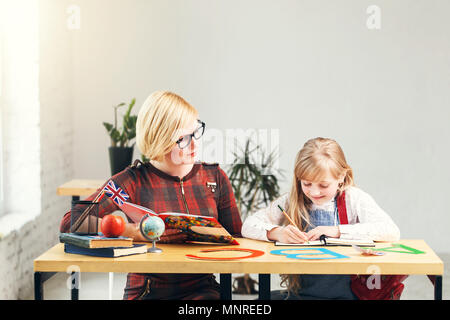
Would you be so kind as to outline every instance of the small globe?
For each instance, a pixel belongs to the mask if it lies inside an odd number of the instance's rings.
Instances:
[[[159,240],[160,236],[164,233],[165,229],[165,225],[162,219],[156,216],[145,215],[142,219],[140,223],[140,229],[143,236],[147,239],[151,241],[155,241]]]

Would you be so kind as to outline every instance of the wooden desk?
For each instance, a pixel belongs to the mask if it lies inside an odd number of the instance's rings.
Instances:
[[[259,295],[261,299],[270,299],[270,274],[373,274],[374,267],[382,274],[419,274],[434,276],[434,285],[435,299],[442,299],[442,278],[444,267],[443,262],[423,240],[403,240],[396,242],[426,252],[422,254],[412,254],[388,252],[383,256],[362,256],[350,247],[326,247],[330,250],[350,257],[342,259],[312,260],[291,259],[284,256],[271,254],[270,251],[278,249],[291,249],[295,247],[287,247],[275,246],[273,243],[248,239],[238,239],[240,246],[229,246],[229,248],[248,248],[261,250],[266,253],[260,257],[230,261],[215,261],[195,260],[187,258],[185,254],[195,254],[201,256],[244,256],[249,253],[223,252],[211,254],[199,253],[200,250],[226,246],[195,244],[157,244],[164,252],[157,254],[145,254],[113,258],[101,258],[64,253],[63,244],[58,244],[34,260],[35,282],[35,299],[43,299],[42,283],[52,274],[56,272],[66,272],[70,266],[77,266],[80,272],[109,272],[132,273],[220,273],[226,285],[222,285],[222,299],[231,299],[231,273],[259,273]],[[376,243],[379,248],[390,247],[391,243]]]
[[[57,195],[68,196],[72,196],[72,200],[76,201],[80,199],[80,196],[88,196],[95,192],[99,188],[104,184],[106,180],[99,180],[79,179],[75,179],[65,183],[57,188]]]

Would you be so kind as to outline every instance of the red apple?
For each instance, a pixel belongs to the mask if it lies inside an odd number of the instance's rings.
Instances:
[[[101,224],[101,231],[104,235],[106,237],[117,237],[121,235],[124,231],[125,229],[125,222],[123,218],[124,217],[113,215],[107,215],[102,219]]]

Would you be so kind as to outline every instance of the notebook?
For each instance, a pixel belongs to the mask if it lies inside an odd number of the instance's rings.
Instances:
[[[275,242],[275,246],[350,246],[354,245],[368,247],[374,247],[375,245],[374,241],[367,239],[345,239],[335,238],[321,237],[321,240],[310,241],[307,243],[295,243],[297,244],[289,243]]]

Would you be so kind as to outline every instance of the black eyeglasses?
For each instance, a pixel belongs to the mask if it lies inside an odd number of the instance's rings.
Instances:
[[[195,130],[192,134],[189,134],[184,136],[175,142],[178,144],[178,145],[180,149],[186,148],[190,143],[193,137],[197,140],[204,134],[205,128],[205,124],[203,121],[199,120],[197,120],[200,125],[200,127]]]

